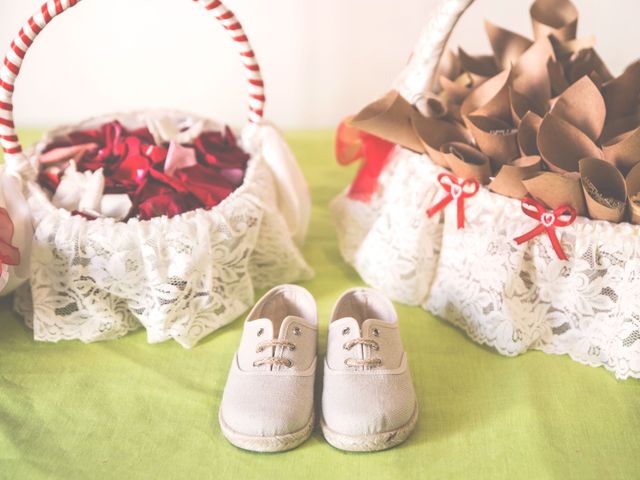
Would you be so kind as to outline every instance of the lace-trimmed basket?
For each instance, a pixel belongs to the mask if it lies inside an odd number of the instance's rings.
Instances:
[[[378,191],[369,204],[350,199],[346,191],[335,199],[332,205],[342,256],[356,268],[364,280],[400,302],[420,306],[460,327],[475,341],[493,347],[502,354],[512,356],[534,349],[556,354],[568,354],[576,361],[593,366],[603,366],[620,378],[640,378],[640,226],[596,221],[581,217],[568,227],[556,230],[568,261],[560,261],[546,235],[541,235],[522,245],[516,245],[514,238],[534,228],[538,223],[523,214],[519,201],[493,193],[485,188],[465,203],[465,228],[458,230],[456,208],[447,208],[431,219],[424,212],[444,195],[437,176],[444,171],[425,156],[399,147],[380,177]],[[474,0],[445,0],[434,13],[423,33],[411,60],[394,87],[409,101],[427,90],[453,28]]]
[[[310,211],[309,191],[295,159],[278,131],[262,121],[264,100],[263,81],[253,51],[236,17],[219,0],[195,0],[231,34],[247,72],[251,98],[248,124],[241,133],[241,144],[250,157],[244,183],[216,207],[191,211],[171,218],[157,217],[147,221],[132,219],[125,223],[104,217],[90,221],[53,206],[48,196],[35,181],[40,151],[57,136],[75,130],[95,127],[116,119],[130,129],[144,126],[149,119],[169,120],[184,129],[200,122],[205,129],[220,129],[221,125],[210,120],[175,112],[142,112],[102,117],[51,132],[25,156],[13,125],[12,103],[13,86],[24,56],[37,35],[56,16],[77,4],[81,0],[56,0],[47,2],[22,29],[12,44],[0,75],[0,133],[7,165],[1,176],[11,179],[19,188],[29,206],[34,229],[32,245],[21,245],[22,267],[29,279],[16,293],[15,308],[34,329],[35,340],[53,341],[75,339],[87,342],[114,339],[142,326],[146,328],[149,342],[160,342],[173,338],[185,347],[191,347],[206,335],[233,320],[253,303],[254,289],[307,278],[313,274],[298,250],[306,234]],[[10,292],[18,282],[13,280],[2,293]]]

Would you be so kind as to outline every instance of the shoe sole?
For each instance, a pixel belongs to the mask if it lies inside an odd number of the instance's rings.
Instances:
[[[301,430],[287,434],[269,437],[263,436],[256,436],[246,435],[235,431],[229,427],[223,419],[220,411],[219,416],[219,423],[223,434],[228,441],[235,446],[244,450],[259,452],[283,452],[295,448],[305,442],[310,436],[313,430],[315,417],[313,412],[307,424]]]
[[[357,436],[346,435],[335,432],[328,428],[323,418],[321,418],[321,427],[323,435],[329,444],[338,449],[346,451],[359,452],[368,452],[385,450],[397,446],[406,440],[414,430],[417,423],[418,415],[417,403],[414,412],[408,422],[403,426],[395,430],[376,434]]]

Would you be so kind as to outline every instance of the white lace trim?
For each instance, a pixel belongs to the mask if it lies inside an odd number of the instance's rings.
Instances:
[[[34,182],[27,182],[26,191],[36,227],[31,264],[31,285],[22,288],[16,298],[15,308],[33,327],[36,340],[51,341],[78,339],[84,342],[115,339],[143,325],[151,343],[174,339],[186,347],[191,347],[208,334],[233,320],[253,303],[254,287],[262,287],[309,278],[312,273],[292,239],[278,204],[278,186],[271,169],[261,154],[262,145],[255,143],[246,147],[252,154],[244,183],[214,209],[200,209],[170,218],[158,217],[145,221],[134,219],[124,223],[105,218],[89,221],[52,206],[43,190]],[[133,128],[141,116],[118,116],[128,128]],[[101,123],[111,120],[112,116],[91,121]],[[87,128],[87,123],[72,128]]]
[[[342,253],[367,282],[397,300],[410,304],[418,304],[462,328],[476,341],[494,347],[504,355],[516,355],[534,349],[556,354],[568,354],[575,360],[591,366],[605,366],[619,378],[640,377],[640,227],[626,223],[616,224],[579,218],[572,226],[556,230],[569,261],[559,261],[545,233],[520,247],[512,239],[531,230],[538,223],[522,214],[519,201],[495,194],[484,188],[474,197],[466,201],[464,230],[457,230],[455,204],[444,209],[444,230],[441,225],[442,215],[428,220],[424,210],[443,194],[436,177],[439,170],[427,157],[404,151],[397,156],[381,177],[381,191],[370,205],[351,200],[344,193],[334,201],[333,208]]]

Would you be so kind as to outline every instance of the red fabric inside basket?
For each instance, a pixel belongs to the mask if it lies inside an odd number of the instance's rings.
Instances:
[[[164,215],[169,217],[199,208],[210,208],[217,205],[242,183],[250,156],[240,148],[231,130],[227,127],[224,132],[214,131],[205,132],[195,139],[192,145],[173,145],[173,153],[171,144],[156,145],[153,136],[147,128],[128,130],[115,120],[96,129],[73,132],[47,146],[43,153],[54,161],[42,165],[38,179],[40,185],[51,192],[55,192],[71,159],[76,162],[77,170],[81,172],[103,169],[105,180],[104,194],[128,194],[133,205],[127,218],[138,218],[144,220]],[[165,169],[169,155],[186,155],[191,159],[194,152],[197,163]]]

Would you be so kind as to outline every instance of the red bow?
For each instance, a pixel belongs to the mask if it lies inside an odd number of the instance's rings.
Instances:
[[[427,210],[428,217],[431,217],[444,208],[455,199],[457,203],[457,221],[458,229],[464,228],[464,200],[473,196],[479,191],[479,183],[473,178],[469,178],[463,180],[449,173],[442,173],[438,175],[438,181],[445,190],[448,195]]]
[[[547,211],[545,207],[538,201],[530,198],[524,198],[521,202],[522,211],[528,216],[539,221],[539,225],[525,234],[514,239],[519,244],[526,242],[545,231],[549,237],[552,245],[560,260],[568,260],[562,248],[555,231],[555,227],[565,227],[571,224],[575,221],[577,214],[574,208],[570,206],[563,206],[551,211]],[[569,218],[560,218],[569,216]]]
[[[378,190],[378,179],[382,171],[391,158],[391,154],[395,148],[395,144],[360,130],[351,125],[351,116],[340,123],[336,135],[336,157],[340,165],[348,165],[362,158],[362,165],[353,181],[348,194],[350,198],[366,202],[370,201],[372,195]]]

